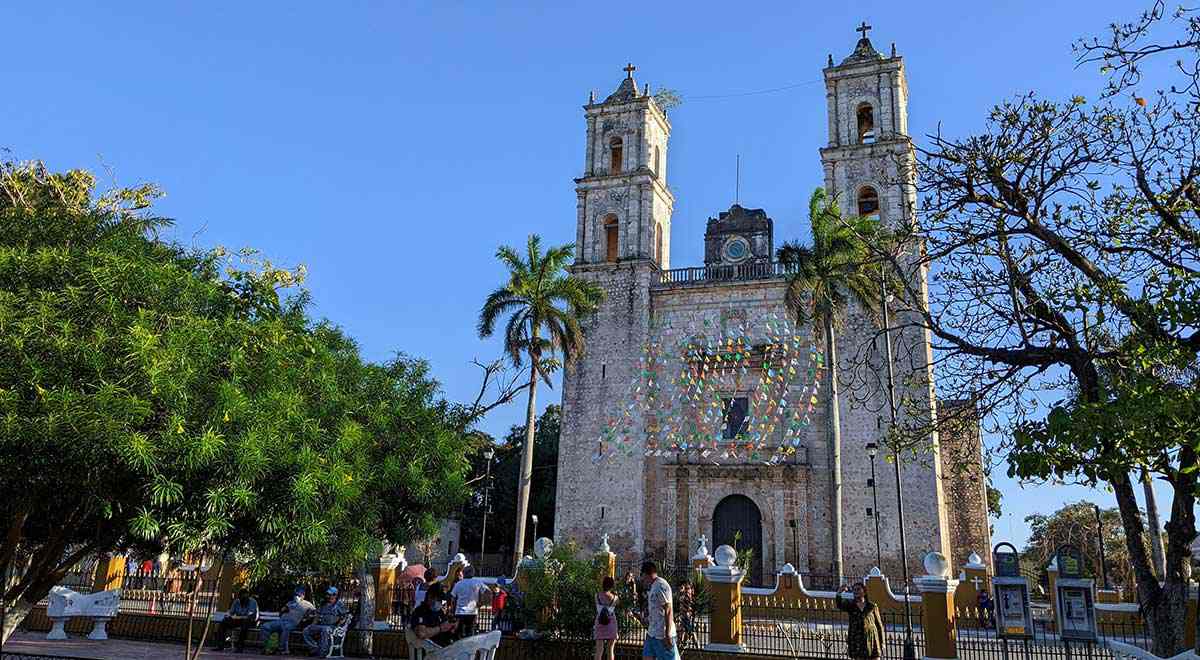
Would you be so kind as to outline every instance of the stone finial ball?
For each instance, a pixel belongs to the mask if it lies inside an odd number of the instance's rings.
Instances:
[[[943,577],[947,575],[949,571],[949,563],[944,555],[935,551],[931,551],[924,557],[923,564],[927,575],[937,577]]]
[[[736,564],[737,554],[733,548],[727,545],[719,546],[714,554],[716,564],[721,567],[731,567]]]

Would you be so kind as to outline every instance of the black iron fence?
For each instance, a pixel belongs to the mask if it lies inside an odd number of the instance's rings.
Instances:
[[[1146,649],[1150,647],[1151,641],[1144,622],[1139,619],[1121,618],[1105,618],[1098,623],[1096,640],[1080,640],[1064,638],[1054,630],[1053,622],[1035,618],[1034,628],[1029,635],[1018,637],[1000,636],[997,631],[993,613],[975,608],[959,608],[955,619],[958,657],[964,660],[1089,660],[1096,659],[1111,660],[1114,656],[1104,643],[1108,640],[1115,640]]]
[[[186,616],[191,610],[196,616],[205,617],[210,609],[217,607],[218,587],[219,581],[215,573],[196,570],[144,571],[136,570],[121,577],[120,612]],[[105,588],[114,588],[116,584],[108,584]]]
[[[849,631],[848,616],[843,612],[831,609],[788,608],[785,615],[748,617],[743,620],[742,643],[749,652],[764,655],[817,658],[846,658]],[[884,612],[882,616],[885,628],[883,658],[898,660],[904,658],[904,646],[908,636],[903,613]],[[918,621],[914,621],[912,636],[917,657],[922,657],[925,644],[924,633]]]

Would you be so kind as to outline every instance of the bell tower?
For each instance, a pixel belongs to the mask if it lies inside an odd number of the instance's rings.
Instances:
[[[661,279],[660,271],[669,269],[671,216],[674,199],[666,184],[669,120],[645,88],[639,90],[631,63],[617,89],[600,103],[593,95],[584,107],[587,137],[583,175],[575,179],[577,196],[576,258],[571,273],[601,286],[607,299],[582,325],[586,348],[572,369],[562,372],[562,426],[559,445],[559,475],[556,494],[555,536],[593,542],[607,532],[613,552],[640,554],[645,550],[648,502],[646,488],[648,459],[639,452],[608,456],[599,468],[595,462],[599,444],[613,429],[618,417],[621,429],[644,429],[641,411],[633,410],[627,419],[614,411],[639,376],[642,351],[650,335],[651,290]]]
[[[648,93],[648,86],[640,91],[633,74],[637,68],[630,64],[624,68],[626,75],[615,91],[599,103],[592,97],[584,108],[587,125],[586,153],[583,176],[575,180],[577,195],[577,264],[619,263],[634,260],[648,260],[664,270],[669,269],[670,222],[674,199],[666,184],[668,139],[672,128],[666,116]]]
[[[878,52],[867,35],[871,27],[865,21],[856,29],[861,35],[850,55],[836,65],[831,54],[824,72],[828,112],[828,145],[820,150],[826,190],[836,197],[844,215],[876,216],[887,227],[911,227],[916,206],[913,145],[908,133],[908,93],[904,62],[892,45],[889,56]],[[899,524],[907,529],[909,558],[933,549],[949,556],[950,543],[937,432],[931,432],[927,440],[928,454],[921,462],[908,461],[901,467],[905,516],[885,502],[896,502],[897,480],[881,474],[877,483],[879,508],[873,513],[884,521],[883,556],[899,556]],[[896,382],[896,401],[906,402],[898,411],[901,425],[910,417],[921,427],[932,428],[937,415],[933,379],[931,337],[914,311],[893,308],[891,318]],[[866,488],[871,466],[863,451],[844,445],[841,458],[843,488],[841,497],[848,513],[874,504],[875,491]],[[866,414],[843,406],[841,416],[843,427],[878,428],[889,423],[887,412]],[[866,538],[874,533],[872,519],[851,514],[841,521],[844,538]],[[876,335],[877,328],[868,320],[868,325],[839,329],[838,342],[848,344]],[[869,551],[847,547],[844,560],[851,565],[875,561]],[[927,265],[910,272],[919,291],[927,298]],[[887,398],[882,390],[875,394],[875,410],[886,410]],[[879,383],[884,382],[883,360],[879,360]]]
[[[875,215],[888,225],[901,226],[909,222],[915,203],[915,191],[911,177],[912,142],[908,134],[907,87],[903,58],[897,55],[893,44],[889,57],[877,51],[866,34],[872,27],[864,22],[856,30],[862,35],[852,53],[835,66],[832,54],[823,72],[826,85],[828,114],[828,145],[820,150],[824,172],[825,188],[838,202],[846,214]]]

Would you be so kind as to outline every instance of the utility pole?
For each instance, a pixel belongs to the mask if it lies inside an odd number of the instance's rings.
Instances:
[[[494,455],[494,449],[490,446],[482,452],[487,464],[486,466],[484,492],[483,515],[481,534],[480,559],[482,561],[486,554],[486,543],[487,521],[490,505],[490,492],[491,486],[490,469]]]
[[[902,574],[904,582],[905,625],[904,660],[916,660],[915,646],[913,636],[911,605],[909,599],[909,576],[907,564],[907,549],[903,495],[899,449],[893,439],[893,454],[896,482],[899,533]],[[892,347],[890,335],[889,299],[886,273],[881,272],[881,293],[883,336],[885,344],[885,350],[888,402],[891,424],[890,432],[894,432],[897,422],[897,410],[895,398]]]

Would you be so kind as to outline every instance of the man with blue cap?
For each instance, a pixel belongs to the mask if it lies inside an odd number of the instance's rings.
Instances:
[[[336,586],[330,586],[326,591],[326,601],[316,610],[316,621],[304,629],[303,638],[312,655],[323,655],[331,642],[332,631],[349,616],[349,609],[339,600],[339,592]]]
[[[279,641],[278,650],[283,654],[289,654],[289,643],[291,634],[311,612],[315,611],[315,606],[305,598],[307,589],[303,586],[297,586],[293,597],[280,612],[277,619],[264,623],[261,627],[262,640],[269,640],[272,633],[279,633]]]

